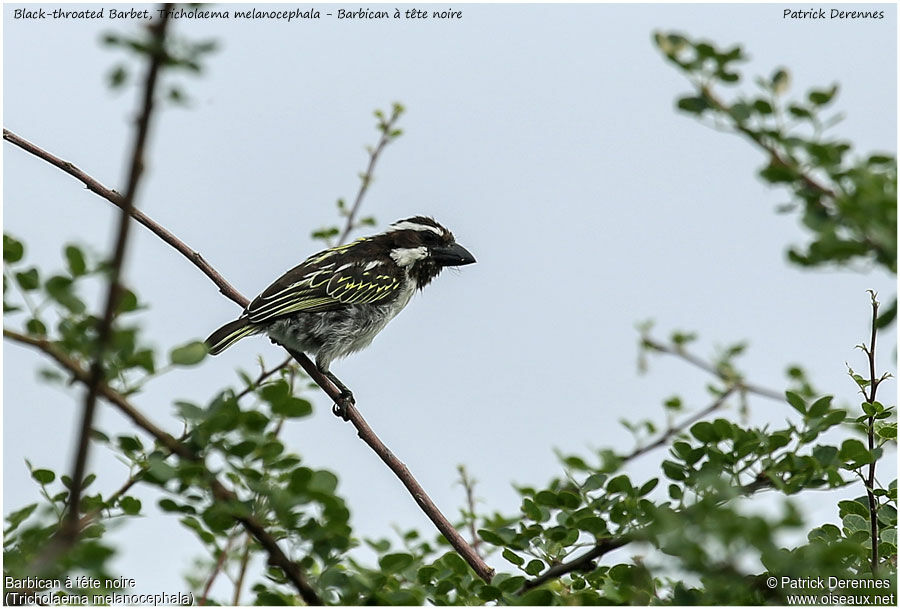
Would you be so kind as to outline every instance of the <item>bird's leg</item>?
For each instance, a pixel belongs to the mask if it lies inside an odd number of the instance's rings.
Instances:
[[[323,374],[332,381],[341,392],[339,399],[335,402],[332,413],[346,421],[348,421],[347,406],[355,404],[355,399],[351,390],[339,379],[331,371],[324,371]]]

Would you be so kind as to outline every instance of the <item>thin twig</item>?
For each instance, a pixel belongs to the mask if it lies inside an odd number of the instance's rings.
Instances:
[[[250,552],[250,539],[248,535],[246,539],[244,549],[241,560],[237,581],[235,582],[234,595],[232,604],[236,606],[239,605],[243,583],[249,562]]]
[[[670,438],[679,433],[695,422],[704,418],[721,407],[732,394],[738,389],[738,385],[732,385],[720,396],[707,407],[688,417],[680,423],[667,429],[657,440],[645,446],[637,448],[627,455],[623,457],[623,462],[629,461],[655,449],[664,446]]]
[[[519,592],[520,594],[566,574],[576,571],[592,571],[595,567],[594,561],[608,553],[632,542],[635,539],[627,534],[620,537],[601,539],[588,551],[573,560],[555,565],[539,576],[525,582]]]
[[[713,365],[679,347],[670,346],[656,341],[648,336],[643,336],[642,341],[644,346],[659,352],[674,355],[715,376],[741,390],[782,402],[786,401],[784,395],[773,390],[746,382],[741,379],[732,378],[719,370]]]
[[[76,452],[71,475],[69,510],[60,532],[61,547],[56,550],[60,552],[74,544],[79,532],[80,508],[83,484],[98,393],[97,389],[104,376],[103,357],[111,337],[113,322],[121,290],[120,280],[131,223],[129,219],[130,210],[134,209],[137,191],[144,168],[144,152],[154,105],[154,96],[159,70],[165,58],[165,37],[169,11],[165,10],[160,19],[149,26],[152,40],[152,50],[144,84],[142,107],[137,123],[127,182],[112,260],[103,316],[98,326],[96,344],[88,382]],[[166,4],[164,8],[169,9],[172,5]]]
[[[260,544],[268,554],[270,563],[280,568],[296,588],[307,604],[316,605],[323,604],[318,595],[308,582],[297,564],[289,559],[283,552],[274,537],[252,516],[238,516],[233,516]],[[186,460],[202,464],[203,460],[187,446],[151,422],[130,403],[127,398],[102,382],[97,387],[97,394],[115,406],[139,427],[151,435],[171,452]],[[50,357],[71,374],[76,381],[86,384],[91,380],[88,371],[48,340],[25,335],[4,328],[3,333],[6,338],[22,344],[32,346]],[[207,470],[209,486],[215,499],[226,503],[236,500],[236,495],[224,486]]]
[[[833,190],[817,182],[814,178],[803,172],[793,163],[786,159],[772,146],[763,140],[761,135],[740,123],[735,122],[734,125],[737,130],[755,143],[767,153],[774,164],[794,171],[808,188],[834,200],[838,197]],[[731,108],[716,96],[709,87],[701,86],[699,91],[715,109],[727,116],[731,116]]]
[[[105,500],[108,505],[112,505],[138,482],[146,470],[142,468],[136,473],[130,476],[126,482],[116,491]],[[97,508],[86,514],[82,517],[79,523],[79,529],[83,531],[88,525],[92,523],[94,519],[98,518],[102,512],[102,508]]]
[[[480,556],[479,548],[482,542],[476,531],[476,523],[475,500],[474,492],[475,480],[469,477],[465,466],[459,464],[458,469],[460,476],[460,482],[464,489],[466,497],[466,502],[468,510],[468,523],[474,551]]]
[[[361,183],[354,202],[348,214],[344,228],[339,237],[337,245],[343,244],[352,230],[356,228],[355,217],[359,209],[364,196],[374,176],[374,168],[380,154],[387,144],[396,137],[393,133],[395,125],[403,110],[399,104],[394,104],[389,121],[380,120],[379,124],[382,134],[375,148],[369,150],[369,161],[366,171],[361,177]]]
[[[206,605],[207,600],[212,586],[218,575],[222,570],[228,554],[234,542],[240,534],[240,529],[228,537],[225,547],[221,551],[217,560],[207,580],[197,604],[200,605]]]
[[[868,447],[873,456],[868,469],[868,478],[865,482],[869,510],[872,548],[871,559],[871,566],[873,574],[877,571],[879,560],[879,547],[877,515],[878,507],[874,492],[876,465],[877,461],[874,457],[874,429],[875,417],[873,413],[868,419],[867,431]],[[876,401],[876,393],[880,380],[876,378],[875,345],[876,347],[878,302],[875,293],[870,290],[872,309],[872,324],[870,344],[866,350],[868,358],[870,376],[867,403],[872,404]]]
[[[293,357],[291,355],[281,363],[267,371],[263,370],[258,378],[250,385],[235,396],[235,399],[238,400],[248,394],[255,389],[259,387],[261,383],[271,376],[280,371],[294,361]]]

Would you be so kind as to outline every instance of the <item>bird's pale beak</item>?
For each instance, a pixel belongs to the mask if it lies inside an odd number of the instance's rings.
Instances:
[[[459,244],[454,243],[450,245],[437,247],[431,249],[431,259],[442,266],[460,266],[475,263],[476,261],[473,255],[467,250]]]

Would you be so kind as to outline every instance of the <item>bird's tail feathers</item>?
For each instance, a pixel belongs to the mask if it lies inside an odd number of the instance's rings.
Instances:
[[[260,331],[258,327],[250,324],[249,320],[245,316],[228,323],[212,333],[205,341],[211,355],[217,355],[239,340],[245,337]]]

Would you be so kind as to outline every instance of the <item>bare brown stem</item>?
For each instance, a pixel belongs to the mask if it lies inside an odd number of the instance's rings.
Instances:
[[[217,285],[221,293],[242,307],[250,303],[232,286],[205,260],[201,254],[188,246],[140,210],[132,208],[128,213],[133,218],[171,246],[189,260]],[[25,139],[4,128],[3,139],[60,169],[80,181],[90,190],[118,207],[123,208],[123,197],[115,191],[106,187],[70,162],[63,160]]]

